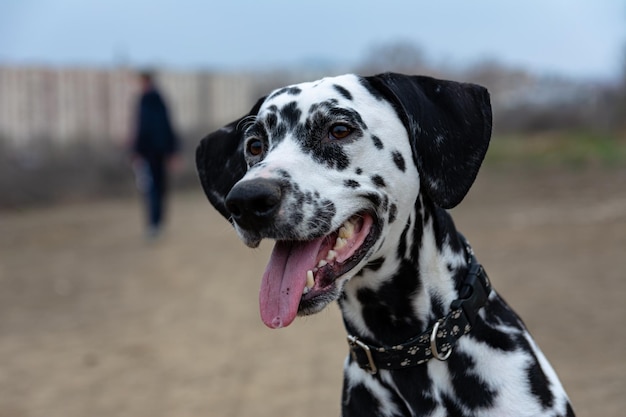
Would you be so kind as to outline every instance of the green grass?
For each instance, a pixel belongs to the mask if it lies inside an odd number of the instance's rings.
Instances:
[[[489,151],[486,156],[485,163],[490,166],[503,166],[562,167],[581,168],[590,166],[607,167],[626,166],[626,138],[610,134],[579,132],[557,132],[523,136],[501,136],[492,138]]]

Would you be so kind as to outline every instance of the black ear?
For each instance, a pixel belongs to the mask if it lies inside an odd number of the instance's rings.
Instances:
[[[392,103],[407,129],[413,151],[413,157],[421,177],[422,187],[435,203],[444,208],[451,208],[459,204],[469,190],[475,179],[488,147],[492,129],[492,115],[489,94],[485,88],[477,85],[436,79],[429,77],[387,73],[365,78],[373,88]]]
[[[243,151],[243,135],[246,123],[245,119],[256,115],[266,97],[262,97],[255,105],[248,114],[203,138],[196,150],[196,166],[203,189],[210,202],[225,218],[230,219],[230,214],[224,203],[226,196],[235,184],[245,175],[247,168]]]

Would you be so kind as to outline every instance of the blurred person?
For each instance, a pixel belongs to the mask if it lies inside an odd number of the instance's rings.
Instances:
[[[138,187],[145,199],[147,224],[146,235],[147,239],[154,239],[161,233],[164,221],[169,170],[174,168],[178,163],[178,155],[180,148],[180,143],[174,130],[169,116],[167,106],[155,83],[153,75],[150,71],[142,71],[138,76],[141,89],[141,93],[138,98],[136,107],[134,136],[131,141],[132,163]]]

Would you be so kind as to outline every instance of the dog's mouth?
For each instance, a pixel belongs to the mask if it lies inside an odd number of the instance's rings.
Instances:
[[[337,285],[337,280],[351,271],[366,257],[377,240],[380,229],[370,213],[360,213],[346,220],[339,229],[328,235],[308,241],[277,241],[263,276],[259,297],[261,317],[264,323],[271,328],[278,328],[287,326],[294,320],[297,314],[313,314],[338,297],[340,289]]]

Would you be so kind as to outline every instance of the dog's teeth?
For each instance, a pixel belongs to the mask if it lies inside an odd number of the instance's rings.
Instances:
[[[321,268],[327,265],[329,263],[325,260],[323,259],[319,261],[317,265],[317,268]]]
[[[344,222],[342,226],[339,230],[339,237],[346,239],[348,239],[352,237],[354,232],[354,224],[349,220],[345,222]]]
[[[347,240],[343,238],[339,237],[338,237],[335,244],[333,248],[333,250],[339,250],[345,246],[346,246],[347,242]]]
[[[326,260],[330,262],[334,260],[336,258],[337,254],[337,252],[333,250],[329,250],[329,251],[326,257]]]
[[[312,270],[308,270],[306,274],[306,278],[307,278],[306,282],[306,286],[305,288],[310,290],[314,285],[314,275]]]

